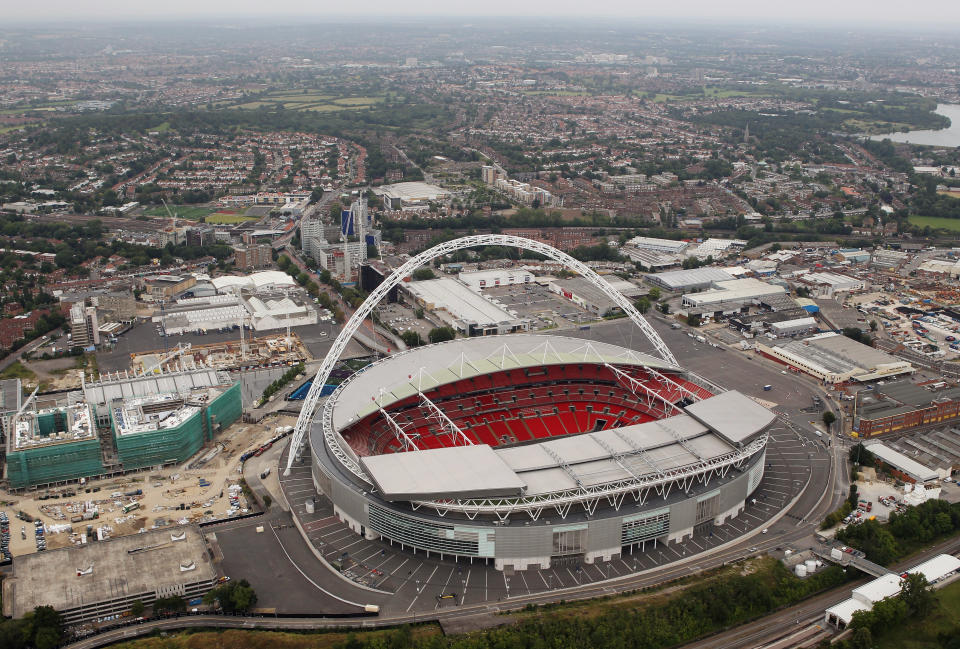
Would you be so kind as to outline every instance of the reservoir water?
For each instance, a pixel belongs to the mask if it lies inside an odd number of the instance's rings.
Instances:
[[[948,128],[937,130],[915,130],[905,133],[899,132],[873,136],[869,139],[878,140],[889,139],[894,142],[898,142],[924,145],[954,147],[960,146],[960,104],[939,104],[935,113],[949,117],[952,125]]]

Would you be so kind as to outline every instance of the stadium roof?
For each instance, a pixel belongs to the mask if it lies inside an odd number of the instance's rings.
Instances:
[[[427,451],[396,453],[361,458],[361,463],[386,500],[413,500],[436,497],[439,493],[452,497],[469,498],[481,496],[519,496],[525,485],[516,474],[497,455],[491,447],[483,445],[444,447]]]
[[[710,460],[738,453],[726,436],[741,440],[756,439],[773,419],[773,414],[737,392],[726,398],[713,397],[700,403],[718,402],[703,409],[702,418],[724,427],[725,435],[686,413],[666,419],[601,431],[555,438],[543,442],[500,448],[478,445],[384,454],[359,458],[363,467],[386,500],[442,500],[446,499],[517,496],[538,496],[641,478],[653,479]],[[747,413],[738,430],[734,430],[734,420],[741,411]]]
[[[729,391],[686,407],[686,412],[731,443],[737,445],[741,444],[760,430],[764,429],[772,423],[775,417],[772,412],[741,393],[736,391]]]
[[[669,364],[658,358],[611,344],[574,338],[528,334],[513,334],[509,336],[492,336],[468,338],[417,348],[393,355],[368,367],[355,375],[339,394],[332,414],[333,428],[339,430],[379,409],[378,402],[384,407],[408,397],[417,395],[419,390],[425,391],[462,379],[505,370],[582,362],[641,365],[658,369],[674,368]]]

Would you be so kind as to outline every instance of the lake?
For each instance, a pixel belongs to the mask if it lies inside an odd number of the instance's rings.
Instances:
[[[960,105],[954,104],[939,104],[935,112],[951,119],[951,125],[948,129],[934,130],[916,130],[905,133],[899,132],[874,136],[870,138],[879,141],[885,139],[889,139],[894,142],[908,143],[922,145],[955,147],[960,146]]]

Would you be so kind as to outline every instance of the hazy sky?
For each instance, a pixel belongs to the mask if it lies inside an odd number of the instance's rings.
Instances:
[[[325,0],[89,0],[43,0],[39,2],[26,2],[19,0],[0,0],[5,20],[40,22],[58,22],[76,18],[90,20],[146,18],[224,18],[245,16],[269,18],[350,16],[374,18],[393,15],[418,16],[593,16],[600,18],[626,17],[680,20],[763,23],[781,21],[800,22],[810,24],[841,24],[853,30],[866,24],[896,24],[928,25],[943,28],[960,25],[960,1],[915,3],[891,0],[686,0],[681,3],[645,0],[594,0],[590,2],[563,0],[363,0],[355,3]]]

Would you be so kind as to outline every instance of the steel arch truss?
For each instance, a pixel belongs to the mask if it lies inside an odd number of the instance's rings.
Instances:
[[[530,496],[477,499],[422,501],[412,501],[411,506],[414,511],[424,508],[432,509],[442,518],[452,511],[461,514],[474,521],[480,515],[493,516],[504,522],[513,514],[524,513],[536,521],[544,510],[554,510],[562,520],[577,506],[582,507],[588,514],[593,514],[600,503],[605,502],[618,510],[629,496],[637,503],[644,504],[652,494],[667,498],[675,487],[687,492],[696,483],[707,485],[714,476],[725,477],[732,468],[742,468],[749,459],[765,447],[768,437],[766,433],[742,449],[736,449],[717,457],[663,471],[657,474],[649,474],[592,486],[584,486],[552,493]]]
[[[376,305],[395,287],[419,267],[439,257],[467,248],[494,245],[518,248],[538,253],[563,264],[569,269],[581,275],[595,287],[599,289],[628,315],[654,347],[658,355],[673,366],[678,365],[675,357],[653,328],[624,296],[589,267],[565,253],[549,245],[526,238],[499,234],[484,234],[467,236],[439,244],[412,258],[399,267],[372,292],[344,326],[317,372],[302,408],[294,429],[286,466],[287,473],[292,466],[295,458],[300,451],[318,405],[322,389],[336,363],[349,342]],[[345,452],[341,449],[333,451],[338,457]]]

